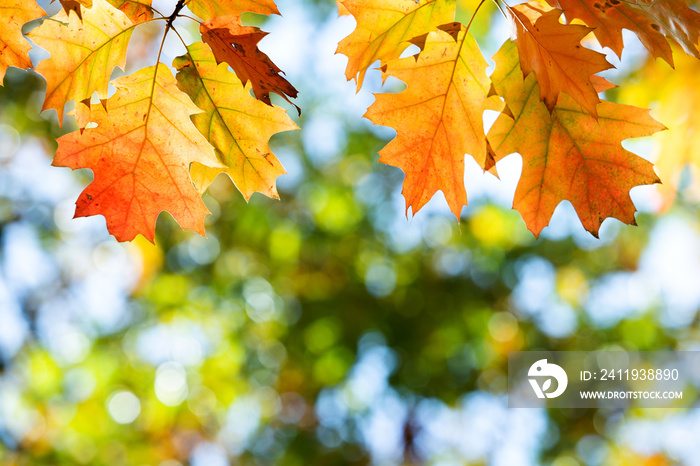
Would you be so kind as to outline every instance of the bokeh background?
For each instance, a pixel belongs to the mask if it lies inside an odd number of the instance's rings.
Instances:
[[[0,91],[0,465],[216,466],[233,465],[585,465],[700,465],[700,408],[593,410],[507,409],[507,352],[515,350],[700,350],[700,233],[696,159],[700,156],[698,62],[678,54],[676,70],[649,59],[634,36],[626,34],[627,51],[608,78],[622,86],[606,98],[650,108],[670,131],[624,145],[655,163],[665,185],[632,189],[639,227],[605,220],[598,240],[584,231],[570,204],[562,203],[539,240],[532,236],[511,204],[522,161],[515,154],[498,164],[501,180],[482,172],[468,155],[466,180],[470,203],[458,224],[439,195],[415,217],[405,218],[401,170],[376,163],[378,150],[393,137],[393,130],[373,126],[361,117],[381,87],[381,76],[371,73],[361,93],[344,79],[345,56],[333,55],[338,41],[355,28],[352,17],[338,18],[334,1],[278,0],[283,17],[246,19],[272,32],[261,44],[300,92],[301,131],[276,135],[271,145],[289,173],[279,179],[281,202],[254,195],[248,205],[229,180],[220,177],[204,197],[209,210],[206,238],[181,230],[167,213],[160,216],[155,246],[141,239],[121,245],[107,234],[103,218],[72,219],[75,199],[92,175],[49,166],[60,132],[53,114],[39,115],[44,83],[36,74],[12,69]],[[492,4],[486,4],[471,28],[488,57],[509,37],[508,25]],[[139,28],[131,44],[128,72],[153,63],[162,29],[157,25]],[[182,53],[182,45],[172,36],[166,45],[164,63]],[[184,19],[176,24],[187,40],[196,40],[196,25]],[[459,18],[466,22],[478,2],[460,1]],[[171,12],[175,1],[154,1],[159,11]],[[399,91],[403,84],[389,80],[384,90]],[[47,55],[36,50],[35,61]]]

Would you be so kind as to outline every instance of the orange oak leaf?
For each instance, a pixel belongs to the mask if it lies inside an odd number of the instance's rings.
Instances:
[[[454,21],[457,0],[341,0],[342,5],[358,21],[354,31],[340,42],[336,51],[347,56],[349,60],[346,70],[346,80],[356,79],[358,92],[362,85],[366,71],[378,59],[383,65],[390,60],[399,58],[401,54],[411,43],[411,39],[434,29],[438,26]]]
[[[605,101],[600,102],[598,120],[585,112],[569,96],[563,95],[551,114],[538,98],[537,81],[533,75],[524,78],[519,68],[516,46],[508,40],[495,56],[496,68],[492,76],[495,89],[504,99],[510,114],[502,113],[488,132],[488,139],[495,152],[497,161],[512,153],[519,152],[523,160],[522,174],[515,193],[514,208],[520,212],[529,230],[537,237],[548,223],[557,205],[566,199],[572,203],[586,230],[597,236],[599,228],[605,218],[614,217],[628,224],[635,224],[635,208],[629,196],[630,189],[636,186],[660,182],[651,163],[624,149],[620,143],[625,139],[650,135],[666,128],[649,116],[649,110]]]
[[[563,25],[559,20],[562,10],[553,9],[536,2],[531,2],[509,8],[516,29],[517,41],[521,69],[526,77],[532,71],[536,75],[540,90],[540,97],[551,112],[555,107],[559,95],[562,91],[568,94],[587,111],[593,116],[597,116],[596,106],[601,101],[589,78],[594,74],[612,67],[605,59],[605,55],[583,47],[580,42],[591,30],[583,25]]]
[[[210,46],[218,63],[225,63],[229,64],[245,86],[250,80],[255,97],[271,106],[270,92],[276,93],[296,107],[299,113],[299,108],[290,101],[289,97],[295,98],[299,93],[280,73],[282,72],[270,59],[266,54],[259,50],[257,44],[268,34],[255,27],[241,26],[237,16],[221,16],[210,19],[200,25],[200,30],[203,41]]]
[[[31,48],[30,44],[24,37],[21,30],[24,24],[35,19],[42,17],[46,13],[35,2],[23,0],[5,0],[0,5],[0,14],[2,18],[2,22],[0,22],[0,85],[2,85],[7,68],[11,66],[23,69],[30,67],[31,63],[28,53]]]
[[[642,43],[655,58],[661,58],[674,67],[672,51],[667,38],[680,44],[687,54],[700,58],[699,44],[700,38],[700,13],[692,9],[682,0],[637,0],[633,2],[618,0],[548,0],[549,3],[562,9],[569,20],[577,18],[592,28],[601,45],[609,47],[620,57],[623,49],[622,29],[628,29],[636,34]]]
[[[149,20],[153,17],[152,0],[108,0],[113,6],[126,14],[135,25]]]
[[[190,178],[189,169],[191,163],[196,162],[211,166],[219,166],[213,149],[190,121],[190,115],[201,112],[186,95],[177,88],[174,76],[166,65],[159,64],[112,81],[117,91],[107,102],[107,110],[98,105],[93,108],[92,117],[97,126],[63,136],[58,139],[59,146],[53,164],[75,169],[88,168],[94,172],[94,181],[82,192],[77,201],[76,217],[103,215],[106,219],[108,230],[118,241],[130,241],[140,234],[153,242],[157,216],[163,211],[168,211],[182,227],[204,234],[204,219],[208,212]]]
[[[643,11],[623,5],[621,0],[547,0],[551,5],[563,10],[568,21],[578,18],[593,29],[594,34],[602,46],[607,46],[620,57],[624,46],[623,42],[622,29],[627,29],[635,32],[645,47],[656,57],[661,57],[670,64],[673,64],[672,50],[662,33],[658,24],[653,29],[651,24],[656,24],[644,15]]]
[[[397,94],[377,94],[375,102],[364,115],[374,123],[396,129],[398,136],[380,151],[380,162],[401,168],[406,175],[403,186],[403,194],[406,200],[406,209],[411,208],[414,214],[427,203],[439,189],[444,193],[451,210],[459,220],[462,207],[468,203],[464,182],[464,159],[466,153],[471,154],[484,168],[488,167],[487,145],[483,125],[483,113],[485,109],[501,110],[501,101],[495,96],[487,97],[491,84],[486,74],[487,65],[474,38],[462,28],[455,37],[440,29],[427,35],[424,50],[417,56],[391,61],[386,65],[386,73],[407,83],[407,89]]]
[[[268,106],[250,96],[249,89],[244,86],[236,75],[229,71],[225,64],[218,64],[209,47],[199,41],[187,47],[188,54],[175,59],[173,66],[178,70],[177,77],[178,87],[187,94],[203,112],[192,116],[193,123],[215,148],[217,156],[224,166],[220,168],[194,163],[190,171],[193,180],[199,191],[204,192],[218,174],[227,173],[246,200],[256,191],[273,198],[279,198],[276,187],[276,178],[286,173],[281,164],[268,147],[268,140],[274,133],[298,129],[282,107]]]
[[[214,18],[218,16],[239,16],[245,12],[257,13],[265,15],[280,14],[274,0],[192,0],[185,3],[187,7],[195,14],[203,19]]]
[[[75,16],[60,12],[50,21],[46,21],[39,27],[31,31],[28,36],[38,45],[50,52],[51,58],[42,61],[35,70],[47,80],[47,90],[42,110],[55,109],[58,114],[59,123],[62,124],[65,104],[72,99],[78,102],[88,102],[95,91],[101,99],[107,98],[109,79],[114,68],[118,66],[124,70],[128,43],[133,29],[133,24],[125,14],[115,8],[104,0],[94,0],[93,7],[84,11],[82,20]],[[88,122],[83,121],[81,126]]]

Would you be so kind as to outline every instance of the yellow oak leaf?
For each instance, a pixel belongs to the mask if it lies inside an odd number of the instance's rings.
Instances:
[[[24,37],[21,30],[24,24],[35,19],[42,17],[46,13],[34,1],[18,0],[5,0],[0,5],[0,16],[3,20],[0,23],[0,85],[2,85],[7,68],[13,66],[22,69],[30,67],[31,63],[28,53],[31,48],[30,44]]]
[[[530,2],[509,8],[517,33],[517,45],[520,58],[520,66],[525,76],[534,71],[539,85],[540,97],[551,112],[554,108],[561,92],[567,93],[580,105],[593,116],[597,116],[596,105],[601,101],[591,81],[591,75],[613,67],[605,60],[605,55],[583,47],[580,42],[591,30],[583,25],[565,25],[560,22],[561,10],[552,9],[537,2]]]
[[[411,39],[434,29],[438,26],[454,21],[457,0],[341,0],[342,5],[358,21],[354,31],[340,42],[336,52],[346,55],[349,59],[346,71],[346,80],[356,79],[358,91],[362,85],[366,71],[378,59],[382,65],[391,60],[399,58],[402,53],[411,43]]]
[[[151,19],[154,13],[152,6],[152,0],[106,0],[116,8],[124,12],[131,20],[135,25]],[[88,9],[92,7],[93,0],[59,0],[66,13],[75,12],[82,20],[82,13],[81,6]]]
[[[225,64],[218,64],[208,46],[200,42],[188,46],[188,54],[175,59],[173,66],[178,70],[177,79],[179,88],[190,96],[194,103],[205,112],[193,115],[192,119],[195,125],[214,147],[218,156],[224,167],[216,168],[194,163],[191,168],[192,179],[200,192],[204,192],[218,174],[227,173],[246,200],[256,191],[273,198],[279,198],[276,187],[276,178],[286,173],[280,162],[270,151],[268,140],[274,133],[298,129],[282,107],[268,106],[250,96],[248,87],[244,86],[236,75],[229,71]]]
[[[107,110],[98,105],[93,108],[92,117],[97,126],[65,135],[58,139],[59,146],[53,164],[75,169],[88,168],[94,172],[94,181],[86,187],[77,200],[76,217],[103,215],[106,219],[108,231],[119,241],[130,241],[140,234],[150,241],[154,239],[156,219],[161,211],[168,211],[182,227],[204,234],[204,219],[208,212],[189,175],[189,166],[195,162],[210,166],[220,166],[212,147],[195,127],[189,116],[201,112],[184,93],[177,88],[175,79],[168,67],[162,63],[155,67],[149,67],[112,81],[118,92],[107,100]]]
[[[454,34],[439,30],[429,33],[425,41],[425,48],[418,56],[391,61],[386,65],[386,73],[407,83],[407,89],[397,94],[379,94],[365,116],[375,123],[396,129],[398,136],[380,151],[380,162],[401,168],[406,175],[403,188],[407,211],[411,207],[414,214],[427,203],[439,189],[444,193],[451,210],[459,220],[462,207],[468,203],[464,182],[464,159],[466,153],[472,155],[483,168],[488,168],[488,150],[483,124],[483,113],[485,109],[501,110],[501,101],[495,96],[487,97],[491,84],[486,74],[487,65],[474,38],[462,28]]]
[[[31,31],[28,35],[35,43],[49,52],[51,57],[39,63],[35,70],[47,80],[47,90],[42,110],[55,109],[58,114],[59,123],[62,124],[65,104],[72,99],[77,103],[89,100],[96,91],[101,99],[108,98],[108,86],[111,73],[117,65],[124,70],[128,43],[133,30],[133,24],[125,14],[115,8],[104,0],[94,0],[93,7],[84,11],[82,20],[75,16],[60,12],[50,21],[46,21],[39,27]],[[78,121],[81,127],[88,122]]]
[[[508,40],[495,56],[496,68],[491,78],[498,94],[504,98],[508,112],[502,112],[489,131],[488,139],[495,153],[496,162],[513,153],[520,153],[523,160],[522,174],[515,193],[514,208],[520,212],[529,230],[536,236],[547,226],[557,205],[566,199],[571,202],[586,229],[597,237],[599,228],[605,218],[614,217],[628,224],[635,224],[635,208],[629,196],[630,189],[636,186],[660,182],[651,163],[623,148],[621,142],[626,139],[650,135],[666,128],[649,116],[649,110],[605,101],[600,102],[597,120],[586,112],[568,96],[562,95],[551,114],[538,97],[537,81],[533,75],[524,78],[518,64],[516,45]]]

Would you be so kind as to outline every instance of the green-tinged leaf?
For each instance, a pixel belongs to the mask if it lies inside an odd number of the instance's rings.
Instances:
[[[255,190],[273,198],[278,198],[275,179],[286,172],[279,161],[270,151],[268,140],[274,133],[298,129],[282,107],[269,106],[253,98],[249,92],[250,86],[244,87],[238,77],[227,69],[226,64],[218,64],[209,47],[200,41],[188,46],[188,54],[177,58],[173,64],[178,69],[177,78],[179,88],[187,93],[204,113],[193,115],[192,119],[195,125],[214,147],[225,168],[213,168],[194,163],[191,169],[192,177],[198,189],[203,192],[220,172],[227,173],[247,201]]]
[[[515,193],[514,208],[520,212],[529,229],[537,236],[548,223],[554,210],[560,202],[567,200],[572,203],[585,228],[596,236],[603,219],[614,217],[626,223],[634,224],[635,209],[628,191],[636,186],[659,182],[651,163],[623,148],[620,143],[625,139],[650,135],[665,128],[649,115],[649,110],[605,101],[598,104],[598,120],[587,113],[569,97],[563,94],[551,114],[540,100],[537,82],[533,73],[524,79],[520,69],[516,45],[508,40],[494,58],[496,65],[492,78],[495,89],[504,100],[509,114],[502,113],[489,131],[488,139],[495,152],[497,161],[512,153],[520,153],[523,159],[522,175]]]

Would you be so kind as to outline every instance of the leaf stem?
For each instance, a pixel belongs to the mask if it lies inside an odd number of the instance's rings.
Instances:
[[[502,8],[499,0],[493,0],[495,4],[499,10],[506,20],[510,19],[509,18],[506,12]],[[504,0],[504,5],[505,3],[507,7],[508,6],[505,2]]]
[[[177,17],[185,18],[189,19],[200,24],[200,25],[204,23],[195,17],[184,14],[181,14]]]
[[[170,28],[172,28],[173,23],[182,9],[184,8],[186,1],[184,0],[178,0],[178,2],[172,14],[169,16],[166,28],[165,34],[166,36]]]
[[[179,4],[183,3],[183,0],[179,0],[178,4],[175,9],[172,15],[168,18],[162,40],[158,52],[150,94],[151,94],[148,109],[146,113],[145,126],[147,131],[148,126],[148,122],[150,118],[151,109],[153,104],[153,98],[155,90],[157,74],[164,45],[168,33],[171,28],[175,31],[177,31],[172,27],[172,23],[176,16],[178,11],[178,7],[181,9],[184,4],[182,6]]]
[[[145,125],[147,127],[151,109],[153,102],[153,97],[155,89],[157,76],[160,60],[168,33],[172,29],[177,34],[182,42],[182,38],[173,25],[174,21],[179,15],[180,11],[184,8],[188,0],[179,0],[170,16],[167,19],[166,27],[163,36],[159,49],[157,57],[151,90],[151,96],[147,113]],[[183,40],[183,46],[184,44],[187,51],[187,47]]]
[[[487,0],[481,0],[471,17],[468,24],[467,24],[465,32],[466,33],[468,32],[470,27],[476,16],[476,15],[481,7],[485,2]]]
[[[173,26],[173,21],[177,18],[179,13],[185,7],[186,0],[179,0],[172,13],[167,19],[166,27],[163,36],[159,49],[156,62],[151,92],[151,97],[146,119],[146,126],[147,126],[151,108],[153,103],[153,98],[157,74],[161,56],[168,33],[172,29],[177,33]]]
[[[166,18],[161,12],[156,9],[152,7],[150,7],[151,11],[152,11],[156,13],[162,17],[162,18]]]

